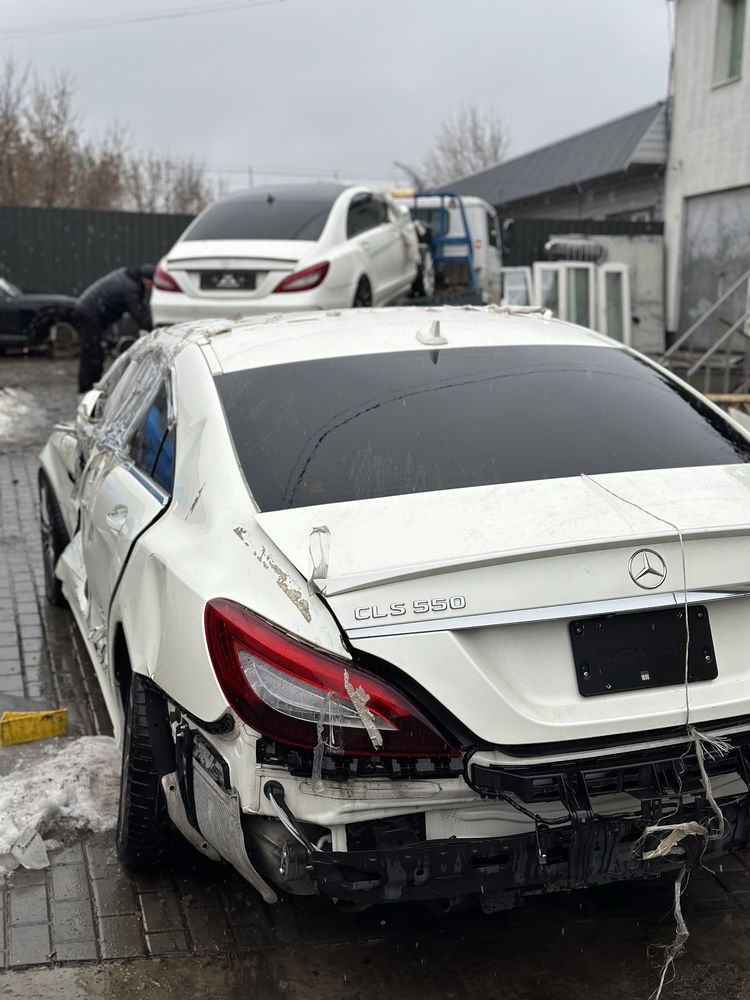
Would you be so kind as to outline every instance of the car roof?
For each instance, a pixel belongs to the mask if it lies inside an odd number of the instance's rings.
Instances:
[[[282,202],[304,202],[308,201],[333,203],[347,188],[345,185],[333,183],[315,183],[313,184],[283,184],[262,186],[235,192],[228,195],[212,204],[223,204],[229,202],[239,202],[248,203],[264,201],[271,199]]]
[[[190,324],[190,333],[204,333],[222,370],[229,372],[286,363],[336,357],[430,349],[448,350],[470,346],[561,345],[624,348],[621,344],[591,330],[553,319],[542,313],[522,313],[491,307],[395,307],[261,316],[235,322]],[[436,321],[444,343],[430,344],[430,335]]]

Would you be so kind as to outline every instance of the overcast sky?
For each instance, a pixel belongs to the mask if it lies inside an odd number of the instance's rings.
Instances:
[[[77,103],[89,131],[97,135],[115,121],[127,126],[134,147],[166,155],[191,156],[212,170],[253,166],[255,184],[269,180],[269,170],[304,170],[331,175],[336,169],[343,180],[397,178],[394,161],[420,161],[442,119],[468,101],[498,111],[511,133],[511,157],[663,98],[668,78],[667,0],[466,0],[453,4],[429,0],[268,0],[261,6],[222,11],[228,0],[76,0],[0,0],[0,59],[10,57],[45,77],[58,70],[71,71],[77,83]],[[210,6],[211,14],[46,35],[53,23],[152,14]],[[246,185],[246,173],[224,174],[231,187]]]

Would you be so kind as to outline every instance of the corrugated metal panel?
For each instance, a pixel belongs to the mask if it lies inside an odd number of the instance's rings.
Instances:
[[[446,186],[445,190],[482,197],[494,205],[499,206],[565,187],[616,174],[626,170],[634,155],[657,119],[663,117],[664,105],[660,102],[645,109],[537,150]],[[666,160],[666,147],[653,146],[654,164],[664,164]]]
[[[633,222],[609,219],[601,220],[578,219],[572,220],[557,219],[515,218],[503,220],[501,225],[503,258],[504,266],[531,266],[535,261],[544,260],[544,244],[554,235],[581,235],[585,236],[606,235],[612,236],[621,235],[631,236],[642,235],[659,236],[663,234],[663,222]]]
[[[662,105],[660,113],[654,118],[631,157],[629,164],[666,164],[668,153],[668,143],[666,107]]]
[[[157,261],[164,255],[193,217],[119,212],[109,212],[0,206],[0,274],[26,291],[40,291],[77,295],[98,277],[117,267]]]

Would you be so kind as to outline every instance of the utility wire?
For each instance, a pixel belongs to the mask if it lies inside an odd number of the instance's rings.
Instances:
[[[144,23],[166,20],[183,19],[199,15],[212,14],[279,4],[286,0],[223,0],[223,2],[205,3],[159,11],[143,11],[130,14],[90,18],[0,29],[0,40],[17,40],[108,28],[120,25]]]

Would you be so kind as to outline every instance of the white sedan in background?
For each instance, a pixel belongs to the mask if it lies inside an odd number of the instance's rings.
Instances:
[[[393,200],[389,194],[365,188],[326,184],[265,187],[234,194],[210,206],[192,223],[156,268],[151,306],[156,326],[218,316],[236,318],[263,313],[385,305],[414,290],[429,295],[432,287],[422,288],[421,259],[428,249],[420,248],[418,233],[407,209]]]
[[[138,868],[164,862],[170,819],[203,855],[228,861],[271,903],[283,892],[316,893],[356,907],[383,902],[477,898],[488,912],[515,905],[526,894],[654,875],[749,843],[747,774],[750,761],[750,440],[714,406],[650,361],[596,333],[542,317],[487,310],[408,308],[316,314],[170,328],[142,338],[82,400],[76,425],[55,430],[40,459],[42,531],[48,598],[69,603],[96,671],[124,754],[117,845],[125,863]],[[686,824],[683,837],[652,855],[660,823]],[[723,743],[703,758],[693,725]]]

